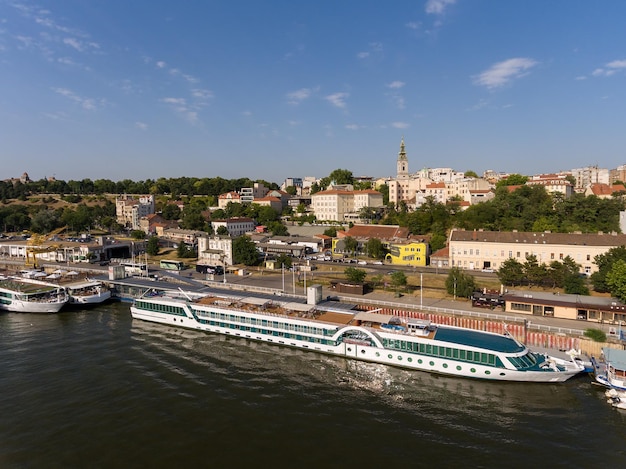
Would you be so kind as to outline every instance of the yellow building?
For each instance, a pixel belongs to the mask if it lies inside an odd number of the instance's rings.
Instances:
[[[404,243],[389,243],[388,246],[389,252],[385,258],[385,262],[392,265],[416,266],[426,266],[428,257],[428,244],[423,242],[408,242]]]

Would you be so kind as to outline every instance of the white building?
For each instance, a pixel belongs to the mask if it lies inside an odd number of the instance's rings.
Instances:
[[[253,219],[245,217],[234,217],[229,219],[221,220],[215,220],[211,221],[211,224],[215,233],[217,233],[218,229],[222,226],[226,227],[230,236],[233,237],[237,237],[249,232],[254,231],[255,227],[255,223]]]
[[[216,236],[210,237],[204,236],[198,238],[198,263],[202,265],[223,266],[226,270],[226,266],[233,264],[232,255],[232,238],[225,236]]]
[[[117,222],[121,225],[134,230],[138,230],[141,229],[140,222],[141,218],[145,217],[151,214],[155,213],[155,203],[153,195],[142,195],[137,198],[125,195],[120,197],[116,197],[116,216]]]
[[[311,196],[311,206],[313,213],[318,220],[325,221],[337,221],[342,222],[357,217],[360,210],[365,207],[378,208],[383,207],[383,197],[382,193],[370,189],[361,191],[331,189],[318,192]]]

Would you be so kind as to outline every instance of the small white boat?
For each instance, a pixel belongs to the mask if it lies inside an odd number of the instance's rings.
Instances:
[[[626,409],[626,391],[620,391],[614,388],[610,388],[604,393],[607,398],[607,403],[611,404],[614,407],[622,409]]]
[[[69,305],[75,305],[84,306],[100,304],[111,299],[111,292],[103,282],[96,280],[87,278],[78,282],[70,283],[66,285],[69,295]]]
[[[613,388],[619,391],[626,391],[626,351],[612,348],[602,348],[603,359],[598,362],[593,359],[594,369],[595,381],[609,388]]]

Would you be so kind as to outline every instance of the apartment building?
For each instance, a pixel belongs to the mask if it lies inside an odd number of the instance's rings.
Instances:
[[[562,261],[568,256],[581,265],[580,272],[589,275],[598,270],[594,260],[595,256],[606,253],[611,248],[626,245],[626,235],[613,233],[609,234],[558,233],[544,232],[499,232],[475,230],[469,231],[455,229],[450,232],[448,247],[449,251],[449,267],[457,267],[470,270],[481,269],[497,269],[508,259],[512,258],[522,263],[526,262],[526,257],[533,254],[539,263],[549,265],[553,261]]]
[[[155,213],[155,203],[153,195],[143,195],[136,197],[125,195],[120,197],[116,197],[116,219],[119,224],[125,227],[135,230],[141,229],[140,221],[142,217],[146,217],[151,214]]]
[[[223,266],[226,270],[226,266],[233,264],[232,251],[232,238],[227,236],[202,236],[197,239],[198,247],[198,264],[216,266]]]
[[[253,219],[245,217],[234,217],[227,219],[219,220],[215,220],[211,221],[214,232],[218,231],[219,227],[223,226],[227,229],[230,236],[233,237],[237,237],[242,235],[246,233],[254,231],[255,227],[255,223]]]
[[[345,221],[358,219],[360,210],[365,207],[378,208],[383,207],[383,197],[382,193],[370,189],[361,191],[357,191],[341,189],[332,189],[318,192],[311,196],[311,204],[312,212],[318,220],[329,221],[337,221],[341,222]]]

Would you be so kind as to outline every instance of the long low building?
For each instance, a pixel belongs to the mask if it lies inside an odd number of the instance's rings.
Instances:
[[[589,275],[598,270],[594,262],[595,256],[606,253],[611,248],[626,245],[626,235],[613,233],[609,234],[560,233],[544,232],[502,232],[475,230],[471,231],[453,229],[449,237],[449,266],[470,270],[481,269],[497,269],[508,259],[513,258],[524,264],[528,255],[535,255],[539,264],[549,264],[554,261],[562,261],[568,256],[581,266],[581,272]]]
[[[512,291],[504,293],[505,308],[506,312],[526,314],[530,316],[538,316],[615,324],[626,323],[626,305],[614,298],[601,297],[530,291]]]

